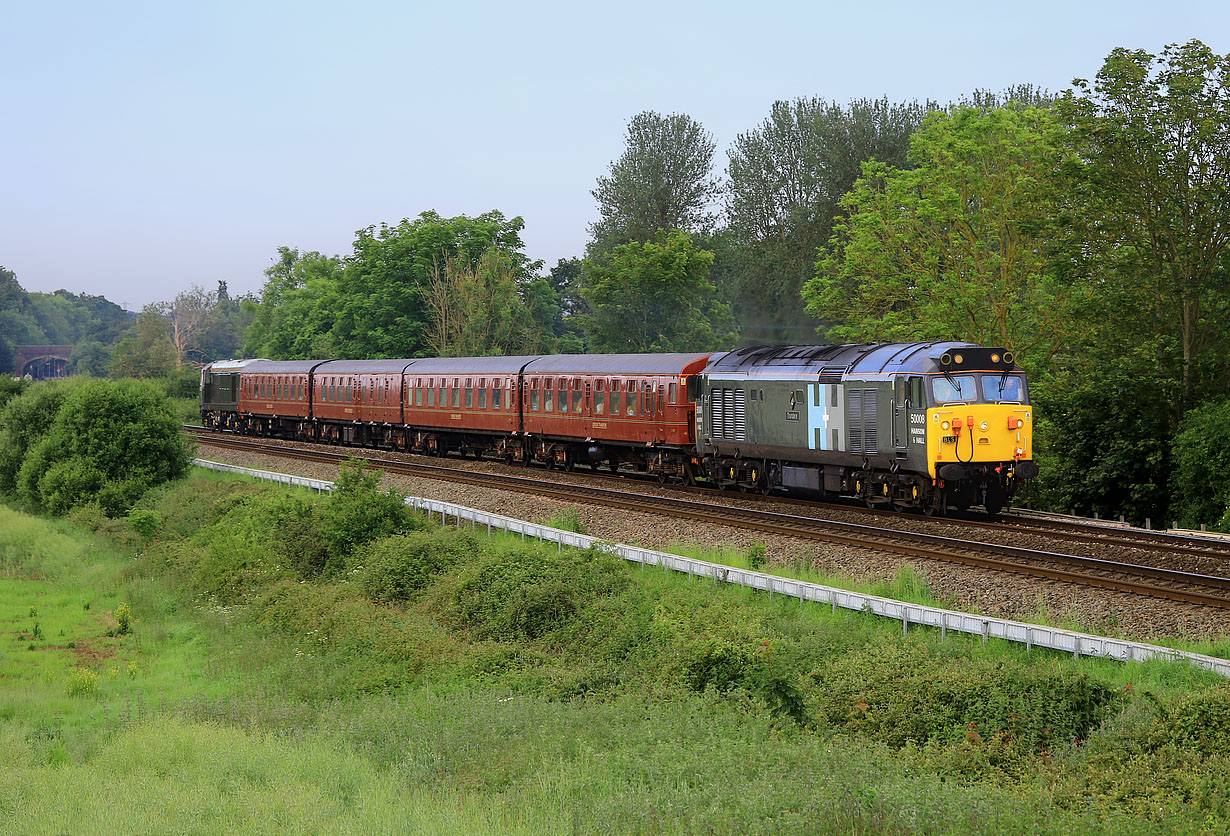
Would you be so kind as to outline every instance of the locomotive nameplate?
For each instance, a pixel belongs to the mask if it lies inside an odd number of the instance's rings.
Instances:
[[[785,414],[785,421],[796,422],[800,421],[800,416],[799,412],[795,411],[787,411]]]

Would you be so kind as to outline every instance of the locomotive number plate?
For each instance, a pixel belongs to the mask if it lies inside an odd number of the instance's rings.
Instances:
[[[787,421],[796,422],[800,420],[800,416],[799,412],[795,411],[787,411],[785,414],[785,420]]]

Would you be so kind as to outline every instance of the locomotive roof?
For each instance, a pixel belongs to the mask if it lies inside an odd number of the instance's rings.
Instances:
[[[245,367],[244,371],[249,373],[270,374],[286,374],[307,373],[325,361],[319,360],[295,360],[287,361],[255,360]]]
[[[971,367],[1003,368],[985,363],[981,355],[1004,350],[983,348],[972,343],[953,341],[907,343],[877,343],[795,346],[753,346],[713,357],[707,371],[714,374],[733,373],[745,374],[769,370],[778,373],[831,376],[895,373],[936,373],[942,369],[936,359],[945,354],[965,348],[978,365]]]
[[[254,363],[263,362],[269,362],[264,360],[254,359],[231,359],[215,361],[204,366],[202,371],[208,371],[216,373],[223,373],[240,371]]]
[[[564,374],[608,374],[612,375],[643,374],[679,375],[688,371],[699,371],[700,367],[692,369],[687,368],[719,355],[710,352],[698,353],[549,355],[536,358],[525,369],[525,373]]]

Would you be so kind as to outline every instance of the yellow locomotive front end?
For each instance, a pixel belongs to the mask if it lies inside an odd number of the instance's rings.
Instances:
[[[928,467],[943,510],[953,507],[959,510],[981,504],[993,515],[1009,504],[1021,481],[1038,475],[1037,465],[1032,461],[1034,417],[1024,373],[1015,367],[1010,352],[981,351],[971,352],[950,351],[936,361],[942,371],[930,376],[926,418]]]

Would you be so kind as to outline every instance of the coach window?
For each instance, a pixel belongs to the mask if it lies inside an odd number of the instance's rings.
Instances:
[[[540,401],[539,382],[537,378],[530,381],[530,409],[534,411],[538,411],[540,407]]]
[[[642,382],[642,415],[652,415],[652,403],[651,384],[648,382]]]
[[[480,377],[478,387],[478,408],[483,409],[487,408],[487,380]]]
[[[428,378],[426,385],[426,393],[427,401],[426,405],[429,407],[434,407],[436,401],[435,394],[436,396],[436,391],[433,378]]]
[[[668,401],[672,404],[677,404],[678,384],[674,382],[669,384],[669,396]]]
[[[472,409],[474,404],[473,379],[468,377],[465,381],[465,407],[468,409]]]
[[[596,380],[593,396],[593,413],[596,415],[605,415],[605,403],[604,380]]]
[[[559,380],[558,402],[559,412],[568,412],[568,381],[564,379]]]
[[[625,414],[628,416],[635,416],[637,412],[637,393],[635,381],[630,380],[625,382],[624,388],[625,390]]]
[[[545,379],[543,382],[544,389],[543,394],[543,407],[544,411],[554,411],[554,397],[553,386],[554,384],[552,379]]]
[[[452,382],[452,408],[460,408],[461,391],[460,386],[460,378],[454,378]]]
[[[579,378],[573,381],[573,412],[578,413],[582,412],[583,408],[583,402],[584,394],[582,386],[582,382]]]

